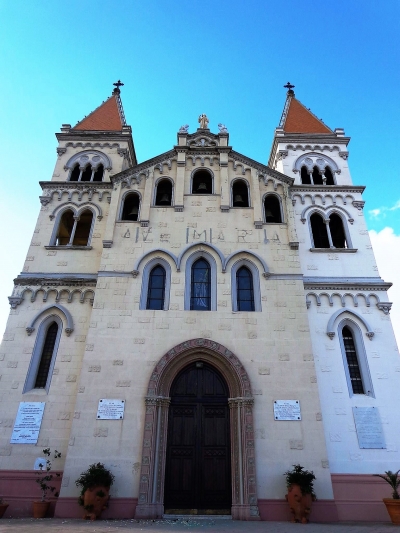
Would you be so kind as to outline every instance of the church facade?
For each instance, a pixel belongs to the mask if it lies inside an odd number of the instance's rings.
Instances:
[[[267,166],[234,150],[223,123],[212,133],[206,114],[199,117],[199,128],[192,133],[183,125],[171,150],[138,164],[130,127],[126,123],[118,84],[111,97],[74,127],[63,125],[58,136],[57,159],[52,179],[42,182],[41,208],[22,272],[15,278],[9,318],[0,351],[1,387],[0,486],[13,516],[26,516],[35,493],[33,465],[44,447],[60,450],[63,458],[54,466],[62,472],[61,492],[55,506],[55,516],[80,516],[74,479],[93,462],[103,462],[115,475],[108,517],[160,518],[164,513],[231,514],[235,520],[286,519],[284,472],[299,463],[316,474],[314,520],[387,520],[381,498],[388,495],[383,482],[371,474],[399,468],[399,433],[400,361],[390,319],[390,304],[387,292],[391,285],[379,277],[363,213],[363,186],[353,185],[348,164],[348,138],[340,127],[333,131],[304,107],[290,86],[280,123],[276,130]],[[26,406],[43,412],[30,428],[18,424]]]

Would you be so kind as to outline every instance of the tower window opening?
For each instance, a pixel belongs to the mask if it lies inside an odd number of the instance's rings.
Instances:
[[[312,177],[314,185],[322,185],[323,183],[323,179],[318,167],[314,166],[312,174]]]
[[[329,216],[329,230],[331,235],[333,247],[338,248],[348,248],[342,220],[340,216],[334,213]]]
[[[64,212],[62,216],[60,221],[56,238],[56,246],[65,246],[69,244],[75,222],[74,217],[74,213],[70,210]]]
[[[101,182],[103,178],[104,170],[104,168],[102,164],[100,164],[94,172],[93,177],[93,181],[96,182]]]
[[[73,238],[73,246],[87,246],[88,244],[91,227],[92,226],[93,214],[90,210],[86,210],[81,213],[77,222]]]
[[[43,346],[41,357],[38,370],[35,381],[34,388],[45,388],[47,383],[49,372],[54,350],[58,332],[58,326],[56,322],[52,322],[48,328]]]
[[[314,246],[316,248],[330,248],[330,245],[327,230],[327,225],[319,214],[314,213],[310,218],[312,234],[313,238]]]
[[[92,175],[92,169],[91,165],[87,165],[85,169],[83,170],[80,181],[91,181]]]
[[[78,181],[80,177],[81,171],[78,163],[77,163],[72,170],[70,177],[70,181]]]
[[[311,180],[310,175],[306,166],[302,166],[301,169],[301,180],[302,184],[311,184]]]
[[[331,169],[327,166],[324,172],[326,180],[326,185],[334,185],[334,181],[333,176]]]
[[[353,394],[364,394],[364,388],[358,359],[353,334],[349,327],[344,326],[342,330],[342,336],[343,342],[350,378]]]
[[[249,207],[249,201],[248,188],[246,182],[242,180],[235,180],[232,186],[232,207]]]
[[[140,199],[138,194],[132,193],[125,197],[121,220],[128,221],[137,221],[139,216]]]
[[[158,182],[157,186],[156,195],[155,206],[172,206],[172,184],[170,180],[166,179],[163,179]]]
[[[213,194],[213,179],[210,173],[205,170],[197,170],[193,176],[192,185],[192,194]]]
[[[281,223],[282,221],[280,201],[275,195],[270,194],[265,197],[264,204],[264,214],[266,223]]]

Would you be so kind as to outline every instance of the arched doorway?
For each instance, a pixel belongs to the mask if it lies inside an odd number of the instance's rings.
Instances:
[[[198,360],[184,368],[173,381],[170,393],[171,402],[169,407],[164,498],[165,513],[188,513],[196,510],[197,514],[215,513],[230,514],[232,501],[231,483],[229,409],[228,403],[229,391],[223,376],[213,366]]]
[[[256,481],[256,468],[254,442],[253,400],[249,377],[238,357],[223,345],[208,339],[197,338],[183,342],[170,349],[158,362],[152,371],[145,399],[145,409],[141,468],[138,501],[134,518],[161,518],[164,512],[164,494],[167,447],[168,413],[171,401],[170,394],[175,379],[189,365],[202,362],[210,366],[222,376],[228,388],[229,394],[228,400],[231,456],[231,495],[232,499],[231,512],[233,520],[259,520]]]

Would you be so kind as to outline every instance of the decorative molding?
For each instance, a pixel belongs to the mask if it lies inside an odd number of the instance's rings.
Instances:
[[[169,159],[173,160],[177,155],[177,151],[174,147],[174,149],[164,153],[158,156],[140,164],[130,168],[109,177],[113,185],[116,185],[127,178],[140,175],[144,173],[146,178],[151,174],[145,172],[148,171],[157,164],[165,161]]]
[[[310,248],[309,251],[313,253],[355,253],[359,250],[358,249],[350,248],[337,248],[334,247],[330,248]]]
[[[220,209],[222,213],[229,213],[230,210],[230,206],[228,205],[220,205]]]
[[[339,317],[345,313],[352,315],[357,318],[359,322],[363,325],[366,330],[366,336],[371,340],[373,339],[374,333],[370,327],[367,321],[358,313],[354,311],[347,309],[342,309],[344,310],[339,310],[334,313],[333,314],[328,321],[326,334],[332,341],[335,335],[334,326],[336,321]]]
[[[184,206],[182,205],[175,205],[174,207],[174,211],[177,212],[183,212],[184,208]]]
[[[379,302],[379,300],[377,304],[376,304],[379,310],[383,311],[385,315],[388,315],[390,312],[392,305],[393,305],[392,302]]]
[[[320,214],[323,218],[325,222],[329,221],[329,215],[336,212],[347,214],[347,219],[350,224],[353,224],[354,220],[349,212],[341,206],[333,205],[335,206],[316,206],[312,205],[308,206],[302,211],[300,219],[304,225],[307,219],[306,214],[309,210],[313,209],[315,212]]]
[[[80,277],[60,276],[57,274],[53,277],[46,277],[45,275],[42,277],[38,276],[32,277],[18,277],[14,279],[14,284],[17,286],[29,286],[52,287],[68,286],[69,287],[95,287],[97,283],[97,279],[94,275],[90,275],[90,277]]]
[[[298,250],[299,248],[299,242],[295,241],[291,241],[293,242],[289,242],[289,245],[290,249],[294,250]]]
[[[78,288],[71,290],[64,288],[57,289],[53,287],[60,285],[50,285],[46,287],[42,286],[37,289],[28,286],[19,293],[13,296],[9,297],[9,301],[12,308],[15,309],[24,301],[24,295],[29,292],[31,293],[30,302],[35,302],[38,296],[42,295],[42,301],[47,303],[50,295],[54,296],[54,301],[59,302],[62,296],[67,296],[67,303],[73,302],[75,293],[79,295],[79,302],[83,304],[89,295],[89,303],[93,305],[95,294],[93,288],[81,289]],[[85,287],[87,284],[77,286]],[[66,287],[66,284],[59,284]]]
[[[20,305],[22,302],[22,297],[20,296],[10,296],[8,297],[9,303],[12,309],[16,309],[18,305]]]
[[[261,221],[254,221],[255,230],[256,229],[262,229],[263,227],[263,222]]]
[[[68,141],[65,146],[67,147],[78,148],[98,148],[102,149],[107,147],[111,149],[119,148],[120,144],[116,142],[112,143],[108,142],[100,143],[102,142],[74,142]]]
[[[332,193],[325,194],[321,194],[318,192],[314,194],[306,192],[305,194],[299,194],[301,193],[292,189],[291,194],[292,203],[293,207],[296,203],[296,197],[300,199],[302,206],[306,203],[307,198],[310,200],[312,205],[320,205],[315,202],[319,198],[324,207],[326,203],[330,197],[331,205],[336,206],[337,204],[337,200],[340,199],[343,203],[343,205],[347,205],[347,200],[349,199],[353,206],[355,201],[353,195],[349,194],[330,194]],[[331,187],[330,185],[326,187]]]
[[[68,201],[71,201],[73,194],[78,193],[78,201],[81,201],[84,194],[88,194],[89,200],[90,202],[92,199],[94,194],[98,194],[98,199],[101,203],[104,194],[112,189],[112,184],[108,182],[56,182],[40,181],[39,183],[43,191],[43,195],[39,197],[41,204],[46,205],[52,200],[54,195],[58,195],[58,201],[61,201],[64,193],[66,193],[68,197]]]
[[[345,160],[347,160],[349,156],[349,152],[347,151],[339,151],[339,156]]]
[[[141,220],[140,223],[141,227],[148,227],[149,225],[149,220]]]
[[[69,201],[71,202],[65,202],[57,206],[52,212],[49,216],[50,220],[53,220],[58,212],[64,208],[68,208],[74,212],[74,219],[79,220],[79,216],[84,210],[89,209],[92,211],[93,215],[96,215],[93,211],[93,207],[97,211],[97,218],[99,221],[102,220],[103,216],[101,207],[94,203],[95,202],[88,201],[81,204],[77,204],[76,202]],[[75,208],[71,206],[75,206],[76,210]],[[84,247],[87,248],[87,246]]]
[[[38,319],[44,315],[47,311],[58,310],[62,314],[67,326],[65,329],[66,336],[70,336],[74,329],[73,319],[71,313],[67,309],[62,306],[58,304],[52,304],[39,311],[33,318],[26,328],[27,334],[30,335],[35,330],[34,326]]]
[[[365,206],[365,201],[357,201],[355,199],[352,203],[352,205],[360,211],[363,210],[364,204]]]
[[[70,170],[78,163],[81,170],[85,168],[89,165],[95,170],[100,166],[98,165],[103,165],[104,169],[108,170],[112,170],[112,163],[110,159],[107,155],[102,152],[94,150],[85,150],[75,154],[69,159],[64,167],[64,170]]]
[[[306,296],[306,301],[307,309],[309,309],[312,303],[311,296],[315,298],[316,305],[320,307],[322,303],[322,298],[324,295],[327,299],[329,306],[333,307],[334,303],[334,297],[338,297],[340,301],[341,307],[346,307],[346,297],[350,297],[352,299],[354,307],[358,307],[360,298],[363,299],[366,307],[371,307],[371,298],[375,298],[377,307],[380,309],[380,301],[379,296],[373,293],[368,294],[360,294],[362,293],[353,294],[346,292],[342,294],[338,292],[334,292],[330,293],[326,292],[308,292]],[[333,290],[347,290],[340,287],[341,288],[333,288]],[[355,288],[354,291],[359,291],[359,288]],[[382,305],[390,305],[392,304],[385,303]],[[314,289],[318,291],[318,287]],[[332,290],[332,289],[324,289],[327,290]]]
[[[65,152],[66,154],[67,148],[63,147],[62,147],[57,147],[56,150],[59,157],[61,157]]]
[[[104,240],[102,241],[103,245],[103,248],[111,248],[113,243],[113,241],[111,240]]]
[[[337,192],[346,193],[357,193],[361,194],[365,191],[365,186],[336,185],[315,185],[307,184],[303,185],[298,184],[291,186],[291,192],[305,192],[303,191],[312,192],[320,192],[327,193],[328,190],[331,193]]]

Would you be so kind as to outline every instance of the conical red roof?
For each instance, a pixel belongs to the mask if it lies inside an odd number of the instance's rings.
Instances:
[[[288,106],[284,123],[282,127],[285,133],[318,133],[325,134],[334,132],[329,128],[299,101],[294,96],[289,98]]]
[[[123,126],[120,113],[117,99],[120,95],[113,94],[97,108],[80,122],[72,129],[76,130],[95,131],[121,131]]]

